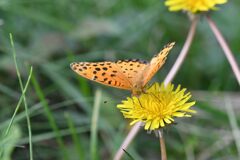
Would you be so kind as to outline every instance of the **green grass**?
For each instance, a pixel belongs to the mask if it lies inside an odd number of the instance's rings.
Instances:
[[[23,84],[20,73],[17,62],[16,54],[13,38],[11,33],[10,35],[10,40],[12,48],[14,62],[16,69],[17,74],[19,83],[23,97],[23,101],[25,109],[26,116],[28,129],[29,143],[29,154],[30,160],[33,160],[33,154],[32,139],[32,135],[31,124],[29,116],[28,105],[27,103],[25,94]],[[30,77],[32,74],[32,66],[30,69]]]
[[[13,40],[12,34],[10,34],[10,40],[12,49],[13,57],[14,62],[18,78],[20,87],[21,89],[22,94],[15,109],[11,119],[8,126],[1,139],[3,140],[6,139],[10,132],[12,126],[14,122],[14,120],[22,102],[23,101],[25,109],[25,114],[27,121],[28,130],[29,142],[29,154],[30,160],[33,160],[32,137],[31,125],[29,116],[28,107],[25,95],[27,89],[32,75],[32,71],[33,71],[32,67],[30,67],[29,75],[25,86],[23,86],[23,84],[17,62],[16,53]],[[4,143],[2,145],[1,143],[2,148],[0,151],[0,158],[7,158],[5,157],[7,156],[3,155],[4,151],[4,145],[8,145]]]
[[[64,145],[64,143],[60,134],[60,132],[58,128],[55,120],[49,108],[50,108],[48,104],[46,99],[45,98],[44,94],[40,87],[39,83],[38,83],[36,78],[33,73],[32,81],[34,88],[44,108],[45,113],[48,119],[50,125],[56,135],[57,142],[60,148],[62,153],[63,153],[64,160],[68,160],[69,159],[68,156],[66,149]]]
[[[1,156],[7,155],[9,159],[24,160],[29,159],[40,160],[57,159],[61,160],[96,159],[111,159],[130,129],[129,121],[124,119],[116,106],[131,93],[108,87],[86,80],[76,74],[70,69],[69,64],[74,61],[114,61],[120,59],[136,58],[148,60],[166,44],[173,41],[177,42],[164,66],[157,74],[152,81],[162,81],[175,61],[185,40],[190,23],[188,17],[183,13],[176,13],[168,12],[163,1],[156,0],[140,1],[118,1],[114,0],[94,1],[89,0],[75,1],[62,0],[58,1],[32,1],[2,0],[0,4],[0,113],[0,150]],[[240,117],[239,112],[239,87],[228,63],[204,18],[201,19],[197,27],[196,35],[187,58],[174,80],[174,84],[180,84],[185,88],[197,93],[192,99],[198,101],[195,107],[199,112],[190,119],[176,120],[177,124],[164,130],[166,139],[167,151],[169,160],[178,158],[187,159],[239,159],[239,143],[237,137],[239,130]],[[230,1],[225,5],[219,6],[220,10],[209,13],[226,38],[237,60],[239,63],[240,22],[235,19],[240,14],[238,1]],[[159,145],[156,141],[154,134],[147,134],[142,129],[134,141],[126,151],[135,159],[159,159]],[[9,44],[9,32],[15,37]],[[2,146],[7,146],[7,151],[3,151]],[[124,159],[130,158],[126,153]],[[11,137],[15,137],[11,142]]]
[[[71,137],[72,135],[73,142],[75,146],[76,151],[78,154],[79,159],[85,159],[85,153],[86,155],[85,151],[86,151],[81,143],[81,139],[79,137],[77,133],[77,128],[75,127],[73,122],[72,119],[68,113],[65,113],[65,116],[68,123],[69,128],[71,132]]]
[[[94,102],[92,117],[91,122],[91,132],[90,147],[91,159],[95,160],[98,159],[99,159],[99,155],[98,150],[99,150],[98,143],[98,135],[97,137],[98,130],[99,116],[99,112],[100,108],[101,100],[102,95],[101,90],[96,90]]]

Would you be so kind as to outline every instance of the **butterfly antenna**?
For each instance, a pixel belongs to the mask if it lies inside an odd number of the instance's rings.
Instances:
[[[149,94],[154,97],[159,101],[157,102],[161,103],[161,99],[160,101],[159,96],[158,98],[155,94],[151,93]]]
[[[143,108],[142,104],[141,103],[139,98],[137,97],[138,100],[141,107]]]

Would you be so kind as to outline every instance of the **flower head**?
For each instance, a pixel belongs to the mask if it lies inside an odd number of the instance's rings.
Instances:
[[[144,129],[149,130],[155,130],[165,126],[165,124],[169,124],[174,121],[173,117],[191,117],[190,113],[195,113],[195,111],[189,108],[195,104],[195,102],[187,102],[191,96],[190,92],[185,94],[186,89],[181,89],[180,84],[174,91],[174,85],[169,83],[166,87],[164,84],[154,83],[151,87],[147,89],[146,93],[141,94],[139,97],[126,98],[128,99],[121,102],[123,103],[117,106],[123,114],[125,118],[129,118],[132,119],[131,125],[137,122],[144,122]]]
[[[193,13],[195,13],[199,11],[207,11],[212,9],[216,9],[215,5],[219,4],[223,4],[227,2],[227,0],[166,0],[165,5],[168,6],[170,11],[177,11],[182,10],[187,11]]]

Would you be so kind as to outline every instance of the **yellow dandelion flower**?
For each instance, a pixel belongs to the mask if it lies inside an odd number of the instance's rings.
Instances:
[[[173,84],[169,84],[165,87],[164,84],[154,83],[151,87],[147,89],[146,93],[141,94],[138,98],[135,96],[131,98],[128,97],[126,100],[122,101],[122,104],[117,105],[117,108],[119,108],[123,114],[124,117],[127,118],[132,119],[131,125],[137,122],[144,122],[144,130],[155,130],[165,126],[166,124],[170,124],[174,121],[173,117],[191,117],[191,113],[197,112],[189,108],[194,105],[195,101],[191,102],[187,102],[191,97],[191,93],[185,93],[186,89],[181,89],[180,84],[175,90]]]
[[[165,5],[168,6],[170,11],[177,11],[182,10],[187,11],[193,13],[195,13],[199,11],[207,11],[212,9],[216,9],[215,5],[219,4],[223,4],[227,2],[227,0],[166,0]]]

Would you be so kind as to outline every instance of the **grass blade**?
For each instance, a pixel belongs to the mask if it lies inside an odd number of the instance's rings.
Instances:
[[[36,135],[33,137],[33,141],[34,143],[50,140],[54,139],[56,136],[55,132],[53,131],[49,132],[47,132]],[[80,127],[76,127],[76,132],[77,134],[82,133],[88,133],[90,129],[89,128],[88,126],[82,126]],[[68,129],[62,129],[60,130],[60,134],[63,138],[63,136],[67,136],[71,135],[71,131]],[[18,144],[21,145],[26,143],[27,142],[27,138],[21,138],[21,140],[19,140]]]
[[[101,90],[97,89],[95,95],[93,110],[92,116],[91,129],[91,142],[90,147],[91,159],[94,160],[98,159],[97,146],[97,135],[98,125],[99,113],[101,98],[102,95]]]
[[[26,93],[28,87],[32,74],[32,68],[31,66],[28,78],[25,86],[23,90],[23,92],[24,94],[22,94],[15,109],[12,117],[6,130],[3,136],[3,139],[8,136],[10,130],[14,120],[19,109],[23,99],[23,95]],[[3,150],[1,150],[0,153],[0,157],[2,157],[2,154]]]
[[[230,125],[232,129],[232,133],[235,140],[236,148],[237,148],[238,156],[240,157],[240,131],[238,125],[237,119],[233,108],[229,97],[225,97],[225,106],[229,120]]]
[[[123,148],[124,153],[128,156],[129,160],[134,160],[133,156],[124,149]]]
[[[80,142],[81,142],[81,141],[78,135],[77,136],[77,132],[76,127],[75,127],[73,122],[69,114],[67,113],[65,113],[65,118],[66,116],[67,121],[72,137],[73,141],[75,145],[76,150],[79,155],[79,159],[83,159],[81,160],[85,159],[84,149],[83,148]]]
[[[70,159],[68,157],[68,156],[66,148],[65,148],[63,140],[62,140],[60,132],[58,128],[55,120],[49,108],[50,108],[47,102],[43,92],[34,74],[33,73],[32,79],[32,83],[35,90],[44,108],[45,113],[49,122],[51,127],[55,133],[56,135],[56,139],[59,146],[62,151],[63,155],[63,158],[66,160]]]
[[[29,139],[29,152],[30,160],[33,160],[33,154],[32,139],[31,124],[28,111],[28,107],[25,95],[23,84],[21,77],[21,75],[17,64],[16,53],[14,45],[13,38],[12,34],[10,32],[10,39],[13,55],[14,62],[18,78],[21,90],[23,97],[23,101],[25,109],[26,116],[28,129]],[[31,68],[31,73],[32,71],[32,66]]]

